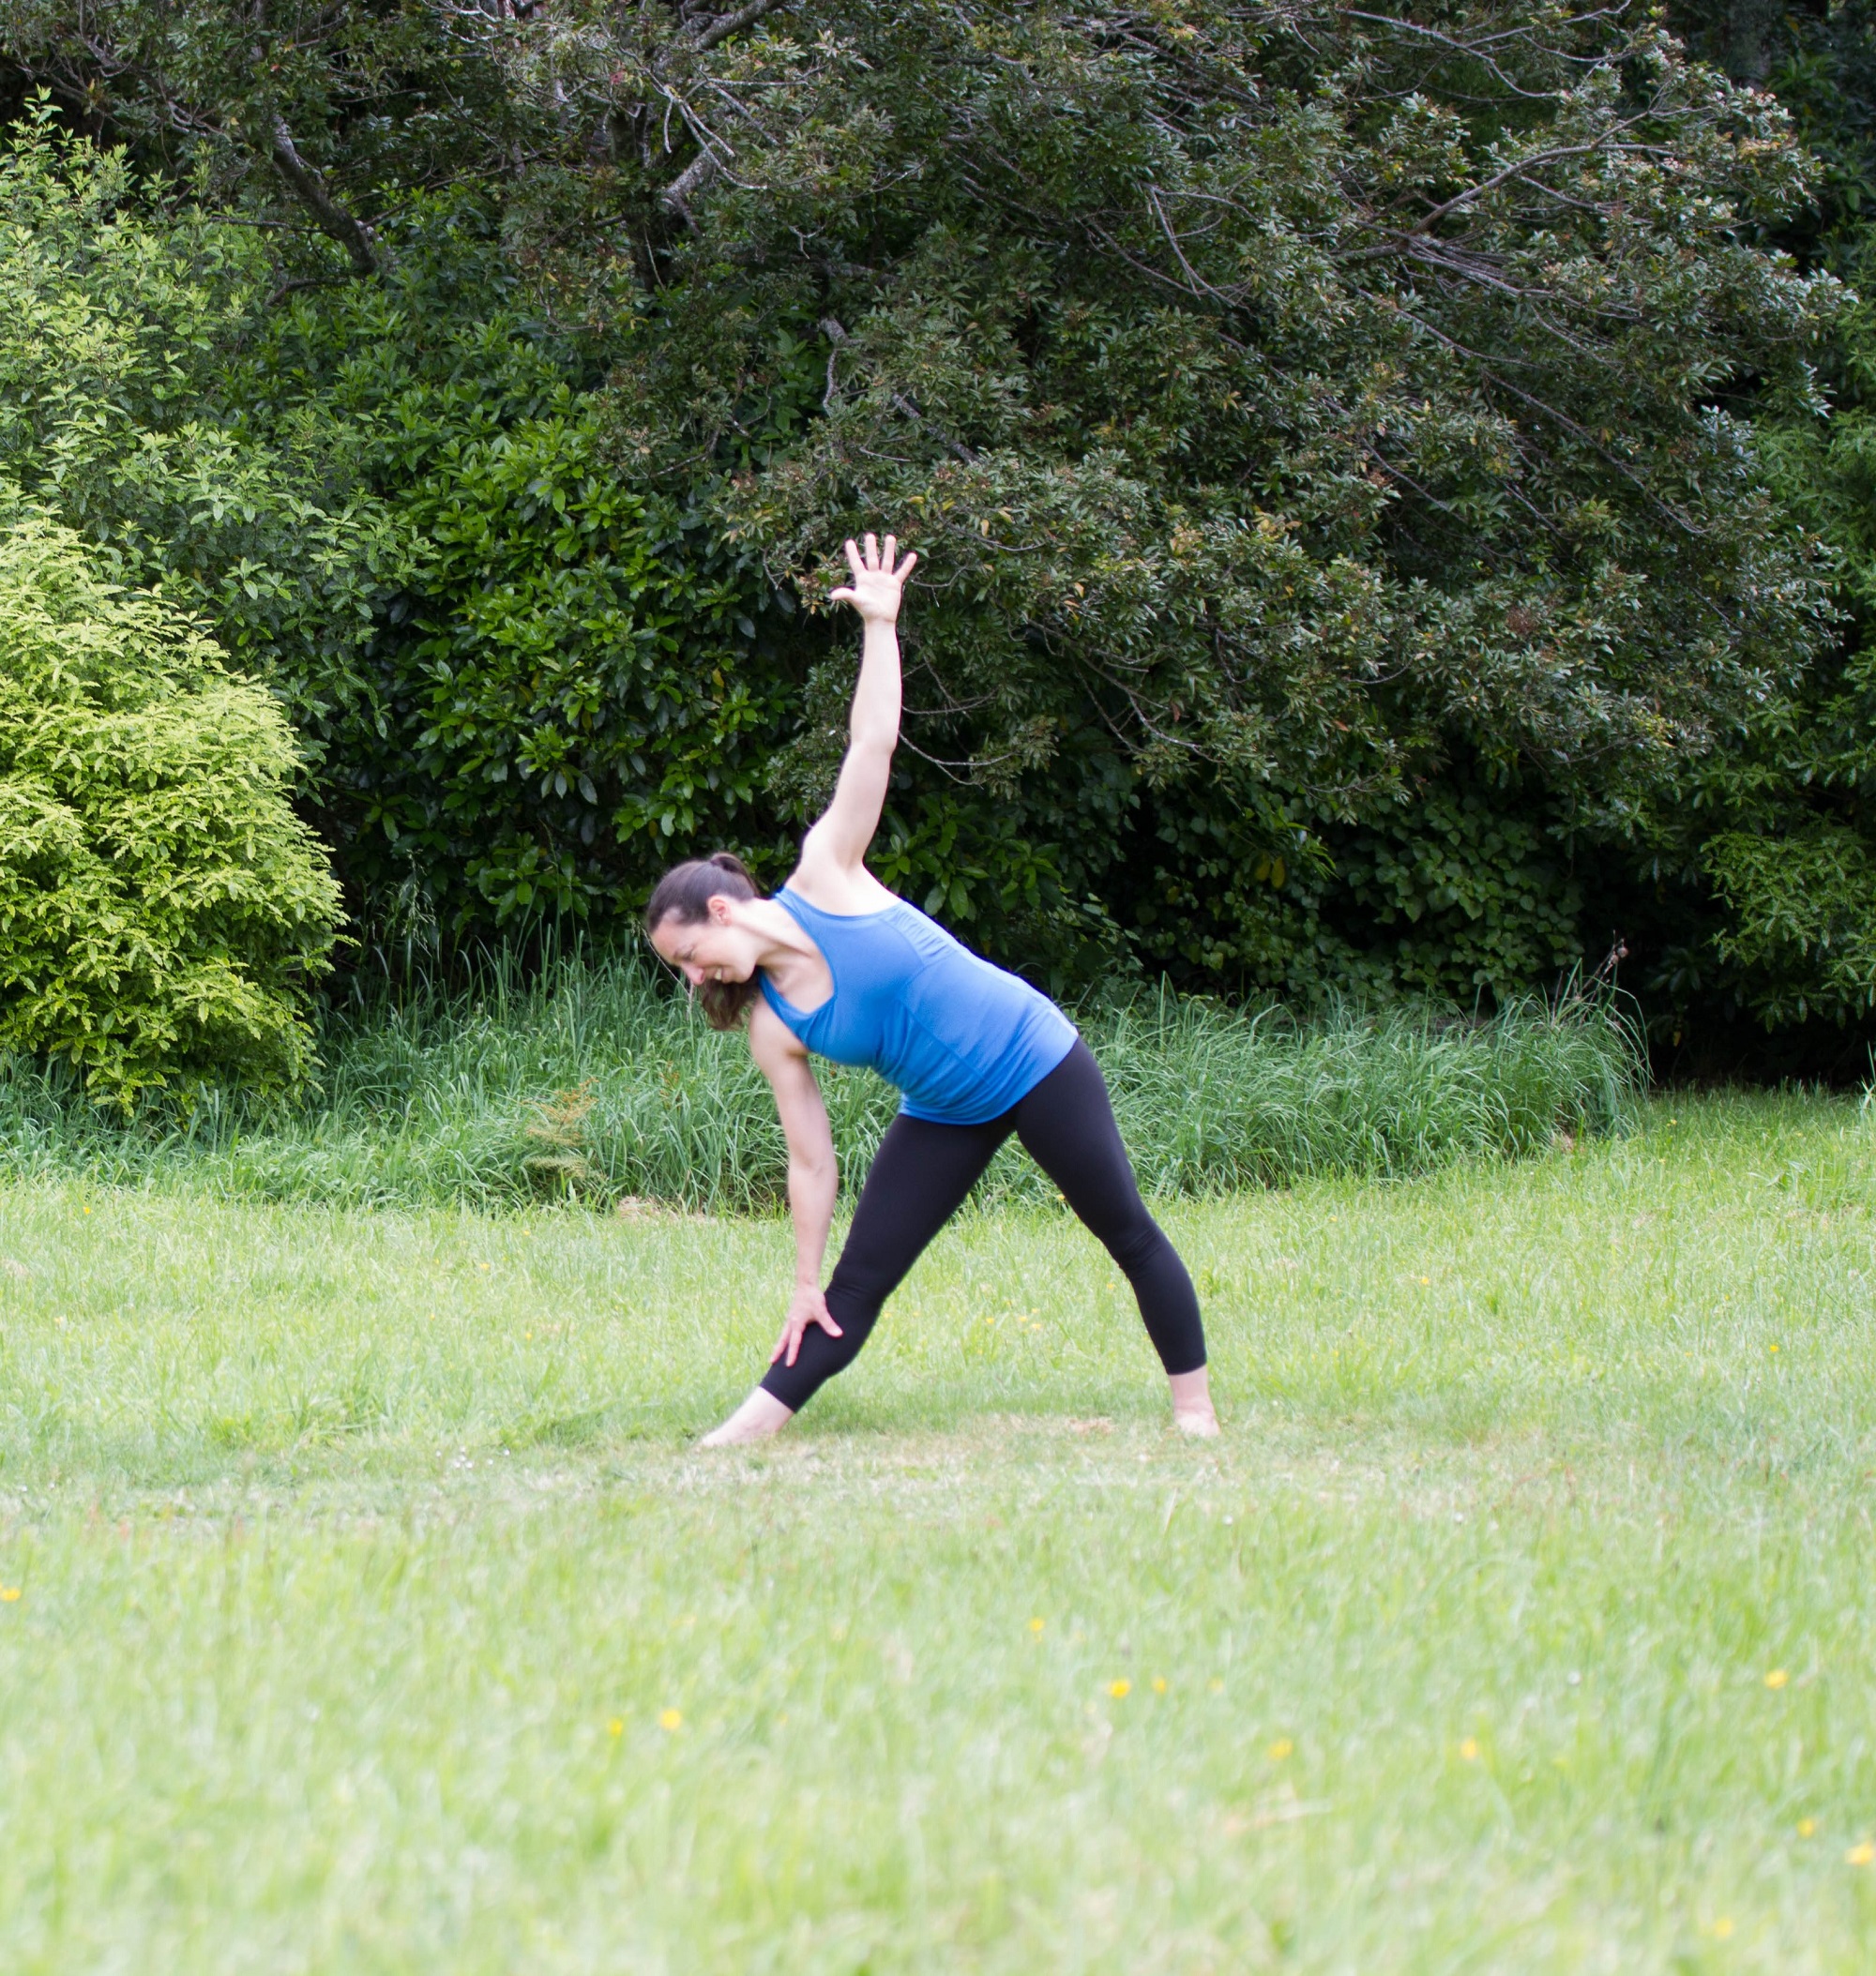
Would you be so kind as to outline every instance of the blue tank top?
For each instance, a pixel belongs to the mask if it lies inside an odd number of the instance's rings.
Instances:
[[[1030,985],[973,954],[936,923],[903,900],[873,913],[849,916],[824,912],[784,887],[775,897],[817,944],[833,976],[833,995],[805,1015],[785,1000],[762,973],[761,991],[782,1023],[809,1049],[835,1062],[872,1068],[903,1094],[902,1111],[915,1118],[961,1125],[985,1123],[1010,1109],[1067,1057],[1078,1034],[1065,1015]]]

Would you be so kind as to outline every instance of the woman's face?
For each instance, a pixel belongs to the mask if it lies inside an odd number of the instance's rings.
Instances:
[[[749,981],[755,971],[762,944],[758,936],[734,923],[734,902],[722,896],[714,896],[708,900],[709,918],[688,925],[669,914],[650,935],[655,950],[695,988],[709,981],[739,983]]]

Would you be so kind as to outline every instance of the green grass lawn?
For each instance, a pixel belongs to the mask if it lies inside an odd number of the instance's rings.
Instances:
[[[347,1212],[30,1184],[0,1195],[0,1949],[9,1971],[577,1970],[1852,1970],[1876,1954],[1876,1124],[1843,1103],[1713,1100],[1653,1106],[1634,1137],[1394,1186],[1324,1184],[1165,1210],[1204,1293],[1225,1437],[1194,1446],[1166,1431],[1157,1369],[1104,1256],[1059,1215],[1005,1207],[949,1231],[895,1302],[861,1364],[769,1453],[696,1455],[688,1442],[747,1389],[778,1323],[790,1253],[782,1222]]]

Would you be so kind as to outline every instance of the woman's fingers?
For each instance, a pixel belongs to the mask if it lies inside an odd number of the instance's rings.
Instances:
[[[908,551],[902,560],[899,559],[897,536],[889,534],[883,539],[869,532],[860,542],[849,537],[843,548],[856,587],[844,586],[829,591],[829,600],[858,602],[858,588],[870,575],[883,575],[902,585],[919,561],[916,552]]]
[[[792,1311],[770,1355],[770,1365],[786,1354],[785,1364],[791,1367],[794,1365],[809,1323],[817,1323],[833,1337],[844,1335],[841,1328],[827,1310],[824,1298],[817,1307],[797,1315]]]

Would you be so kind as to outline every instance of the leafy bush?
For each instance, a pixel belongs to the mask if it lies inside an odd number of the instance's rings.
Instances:
[[[622,482],[601,444],[597,408],[572,383],[598,377],[592,339],[529,313],[483,203],[459,195],[416,202],[382,281],[268,301],[253,238],[133,176],[122,157],[61,141],[39,115],[0,159],[0,474],[96,544],[116,572],[186,600],[208,615],[226,648],[280,697],[310,746],[302,790],[370,923],[414,912],[455,930],[531,916],[628,913],[670,858],[726,834],[757,793],[764,756],[779,741],[778,671],[753,645],[770,587],[677,501]]]
[[[0,1045],[66,1059],[94,1096],[129,1108],[149,1088],[224,1074],[276,1089],[303,1079],[310,1059],[303,986],[327,966],[338,919],[338,893],[319,847],[285,798],[298,762],[290,728],[266,693],[230,673],[211,639],[159,597],[102,581],[79,537],[44,519],[22,517],[0,532]]]
[[[667,863],[727,836],[758,795],[764,755],[779,738],[779,675],[754,650],[760,585],[701,525],[664,495],[622,484],[600,445],[595,413],[563,389],[547,409],[486,436],[448,435],[419,477],[386,487],[379,498],[412,545],[407,586],[372,648],[370,697],[329,721],[319,802],[352,878],[371,901],[403,894],[453,931],[551,914],[604,921],[631,913]]]
[[[42,100],[0,155],[0,475],[95,545],[103,566],[130,583],[162,582],[167,595],[211,617],[220,642],[245,669],[265,675],[307,727],[322,710],[351,702],[364,687],[359,669],[379,613],[403,576],[406,545],[385,515],[348,499],[350,489],[316,432],[257,436],[231,403],[225,376],[264,309],[271,277],[266,256],[251,231],[226,225],[134,175],[124,156],[61,138]]]
[[[623,1197],[722,1209],[773,1208],[783,1199],[786,1153],[769,1092],[740,1040],[717,1034],[637,958],[571,959],[525,980],[510,960],[492,967],[464,994],[370,995],[328,1015],[321,1033],[322,1094],[303,1110],[264,1106],[234,1093],[206,1094],[186,1113],[113,1128],[70,1100],[58,1077],[24,1062],[0,1063],[0,1175],[83,1171],[109,1184],[177,1182],[243,1196],[376,1204],[505,1203],[562,1197],[602,1204]],[[1557,1134],[1614,1130],[1624,1121],[1641,1069],[1629,1032],[1603,1002],[1518,1005],[1484,1022],[1404,1006],[1369,1015],[1343,1007],[1316,1021],[1236,1014],[1207,1002],[1146,994],[1082,1010],[1081,1022],[1112,1081],[1117,1113],[1144,1185],[1156,1193],[1218,1192],[1324,1174],[1414,1174],[1467,1157],[1506,1157],[1544,1150]],[[855,1188],[897,1100],[872,1074],[825,1064],[818,1067],[848,1189]],[[1052,1199],[1036,1171],[1012,1150],[984,1183],[991,1194]]]

